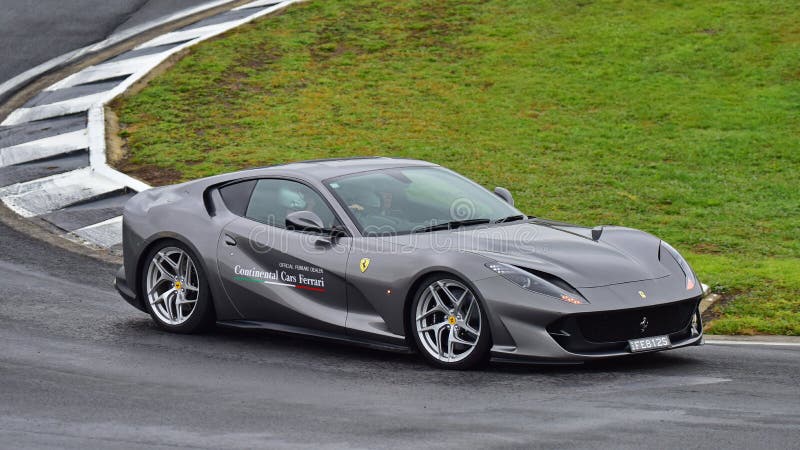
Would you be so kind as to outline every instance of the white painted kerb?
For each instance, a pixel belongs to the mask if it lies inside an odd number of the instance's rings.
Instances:
[[[237,10],[261,7],[249,16],[203,27],[165,33],[142,44],[138,48],[149,48],[169,43],[180,43],[159,53],[97,64],[70,75],[44,89],[52,91],[90,82],[126,76],[125,80],[110,90],[44,105],[18,108],[3,121],[2,125],[15,125],[77,113],[87,112],[87,128],[0,149],[0,167],[32,161],[86,148],[89,150],[89,167],[65,173],[0,188],[0,200],[23,217],[32,217],[53,212],[71,204],[126,188],[139,192],[150,189],[148,184],[113,169],[107,164],[104,107],[111,101],[126,91],[169,57],[189,47],[303,0],[287,0],[265,8],[269,1],[260,0],[241,6]],[[11,86],[30,78],[39,69],[50,68],[121,41],[149,28],[224,4],[231,0],[218,0],[202,5],[127,31],[101,42],[55,59],[0,86],[0,94]],[[121,243],[121,217],[114,218],[82,228],[66,235],[70,239],[82,239],[104,248]]]

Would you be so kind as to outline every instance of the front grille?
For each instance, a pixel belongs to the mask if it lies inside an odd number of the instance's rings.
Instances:
[[[689,328],[693,316],[697,310],[700,298],[687,300],[654,306],[605,312],[578,314],[563,317],[547,327],[552,337],[563,347],[569,351],[579,353],[591,353],[609,351],[620,351],[626,348],[628,340],[645,337],[668,335],[674,340],[687,338],[692,334]],[[642,327],[645,317],[647,327]]]
[[[576,317],[578,328],[586,340],[593,342],[617,342],[637,338],[672,334],[686,328],[689,324],[697,305],[696,299],[674,303],[636,309],[580,315]]]

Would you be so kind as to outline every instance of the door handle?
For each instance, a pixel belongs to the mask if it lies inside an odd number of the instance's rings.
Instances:
[[[226,245],[231,246],[236,246],[237,244],[236,240],[232,237],[231,236],[226,234],[224,237],[224,241]]]
[[[320,237],[315,240],[315,245],[319,247],[324,247],[328,248],[333,246],[333,242],[330,238],[324,237]]]

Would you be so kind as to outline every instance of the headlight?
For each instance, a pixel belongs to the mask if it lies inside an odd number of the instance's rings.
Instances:
[[[553,279],[564,286],[559,286],[538,276],[512,265],[496,262],[491,263],[487,263],[486,267],[492,270],[515,284],[527,290],[541,294],[550,296],[572,304],[586,304],[589,302],[576,291],[560,279]]]
[[[696,286],[697,282],[696,278],[692,270],[689,265],[681,255],[671,246],[665,242],[661,241],[662,246],[666,249],[669,254],[673,257],[680,267],[684,274],[686,278],[686,290],[692,290]]]

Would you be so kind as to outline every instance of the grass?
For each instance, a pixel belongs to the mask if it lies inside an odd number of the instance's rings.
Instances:
[[[684,253],[701,278],[728,299],[708,329],[715,333],[800,335],[800,62],[800,11],[792,1],[583,1],[579,2],[396,0],[311,1],[193,48],[190,54],[136,95],[115,102],[129,154],[120,167],[146,179],[175,182],[243,168],[311,158],[362,155],[392,155],[430,160],[450,167],[488,186],[503,185],[513,192],[521,209],[529,214],[584,224],[616,224],[643,229],[662,237]]]

